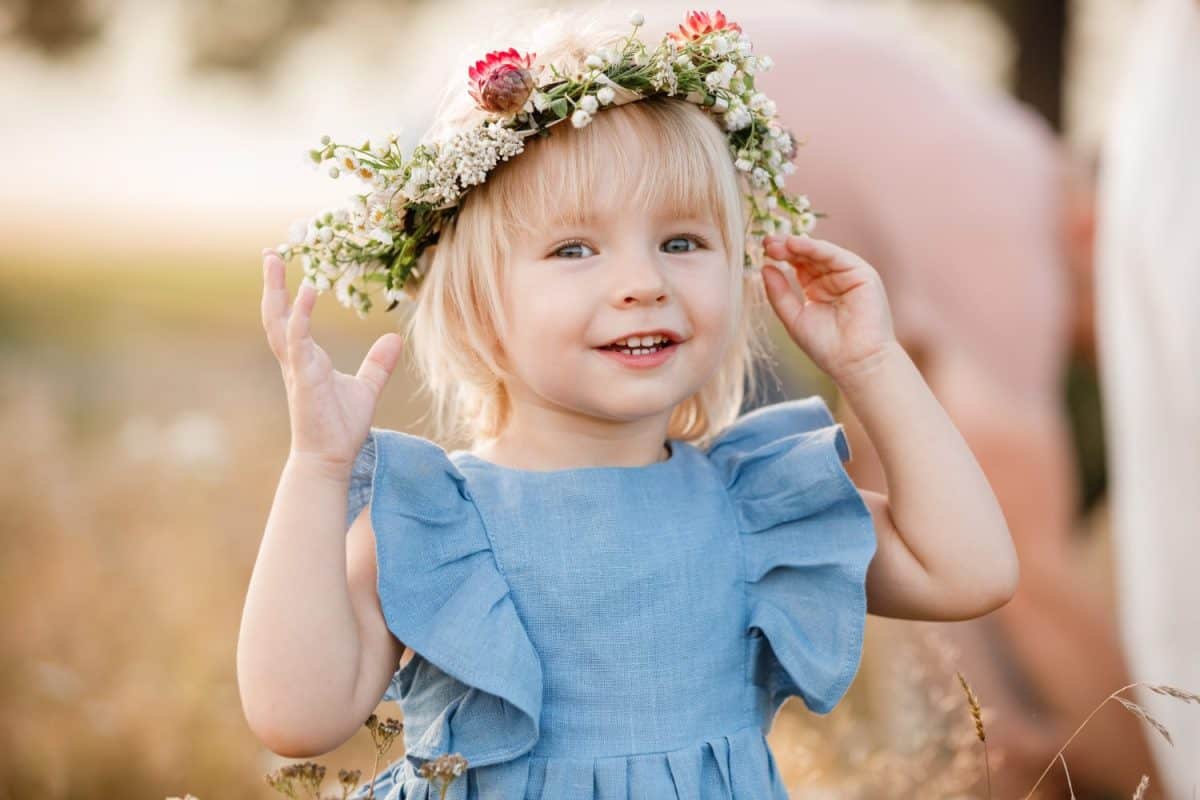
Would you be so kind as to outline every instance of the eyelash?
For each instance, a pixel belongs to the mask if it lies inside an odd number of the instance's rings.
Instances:
[[[682,238],[687,239],[691,239],[697,243],[698,249],[709,248],[709,243],[704,237],[694,234],[677,234],[669,237],[664,241],[669,241]],[[555,247],[551,253],[552,257],[557,255],[558,251],[568,247],[581,245],[588,246],[585,241],[577,239],[571,239]],[[682,251],[685,252],[693,252],[691,251]]]

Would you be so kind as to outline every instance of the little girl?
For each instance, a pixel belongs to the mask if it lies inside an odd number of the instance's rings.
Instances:
[[[774,800],[788,797],[765,737],[779,708],[793,694],[820,715],[835,707],[858,671],[866,614],[947,621],[983,615],[1006,602],[1016,589],[1017,563],[1004,518],[978,464],[896,339],[878,273],[854,253],[804,235],[814,214],[782,188],[795,147],[752,81],[770,59],[752,56],[746,35],[721,15],[693,14],[651,54],[634,38],[604,38],[568,16],[544,28],[537,52],[495,51],[472,67],[464,102],[444,106],[431,135],[406,162],[391,136],[350,148],[324,141],[312,159],[374,182],[350,211],[321,215],[282,250],[305,257],[306,278],[290,311],[281,254],[264,250],[263,324],[287,385],[292,441],[249,587],[238,646],[238,680],[251,730],[274,752],[297,759],[327,752],[353,736],[383,698],[400,701],[406,752],[372,787],[380,800],[438,796],[419,766],[444,753],[460,753],[469,763],[447,798],[648,798]],[[850,456],[844,433],[818,395],[738,413],[767,347],[760,311],[769,303],[797,347],[831,377],[863,422],[888,471],[889,495],[857,490],[842,465]],[[316,293],[333,285],[341,301],[364,313],[373,280],[413,311],[405,337],[387,333],[371,347],[355,376],[337,372],[309,332]],[[473,446],[451,452],[420,436],[371,426],[380,394],[398,362],[403,340],[432,398],[439,437],[464,433]]]

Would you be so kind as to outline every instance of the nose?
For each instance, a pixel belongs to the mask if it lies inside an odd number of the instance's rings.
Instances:
[[[665,302],[668,296],[668,286],[660,266],[654,257],[638,254],[622,259],[623,268],[616,271],[614,298],[614,304],[619,307],[626,307],[642,304],[660,304]]]

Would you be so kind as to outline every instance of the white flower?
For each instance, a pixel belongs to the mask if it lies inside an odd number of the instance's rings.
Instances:
[[[322,273],[317,275],[313,282],[316,289],[320,292],[327,291],[331,286],[331,282],[328,276]]]
[[[781,167],[783,173],[787,175],[793,174],[796,170],[795,164],[788,162],[784,162]]]
[[[729,104],[726,98],[718,96],[714,102],[712,109],[718,113],[722,113],[728,110]]]
[[[585,95],[581,100],[579,104],[580,107],[589,114],[593,114],[598,110],[599,102],[595,96],[591,95]]]
[[[752,56],[748,56],[742,63],[741,68],[748,75],[754,75],[758,70],[758,61],[756,57]]]
[[[785,180],[786,176],[781,173],[779,173],[774,176],[774,183],[777,188],[783,188],[785,185]]]
[[[811,207],[811,202],[807,195],[800,195],[795,198],[795,204],[803,211],[808,211]]]
[[[692,63],[689,56],[685,53],[678,56],[675,60],[675,64],[682,68],[688,68],[692,66]]]
[[[596,97],[601,104],[606,105],[612,103],[615,98],[615,92],[610,86],[604,86],[596,92]]]
[[[332,228],[324,227],[320,231],[318,237],[322,243],[327,243],[331,241],[334,235]]]
[[[586,66],[596,69],[602,68],[604,65],[604,61],[598,54],[593,54],[588,56],[585,62]]]
[[[722,36],[718,36],[713,38],[713,45],[715,50],[718,55],[723,55],[728,53],[733,47],[726,37]]]
[[[629,15],[629,23],[634,26],[640,26],[644,24],[645,20],[644,15],[639,12],[635,11]]]
[[[571,118],[572,125],[577,128],[585,127],[591,120],[591,116],[585,109],[577,109],[573,114]]]
[[[735,166],[739,171],[748,172],[753,169],[753,162],[743,158],[740,158],[735,161]]]
[[[750,125],[752,121],[752,117],[750,113],[744,106],[739,105],[731,108],[725,115],[724,120],[725,126],[728,131],[735,131],[740,130]]]
[[[765,187],[770,177],[768,172],[761,167],[755,167],[751,174],[751,179],[754,185],[760,187]]]
[[[392,246],[393,242],[392,237],[388,231],[381,227],[377,227],[370,232],[369,237],[372,240],[377,241],[386,246]]]
[[[761,110],[762,115],[768,118],[774,117],[777,112],[777,108],[775,102],[770,100],[767,100],[762,107]]]
[[[329,173],[330,177],[334,178],[338,178],[340,174],[339,168],[336,166],[330,166]]]
[[[370,148],[372,153],[378,157],[383,157],[389,152],[391,143],[387,134],[370,138]]]
[[[359,166],[359,160],[355,153],[347,148],[343,147],[335,148],[335,158],[338,167],[350,172],[354,172],[358,170]]]
[[[757,65],[760,71],[765,72],[769,70],[773,65],[773,61],[768,55],[764,55],[757,58]]]
[[[743,38],[738,41],[736,48],[739,54],[743,56],[747,56],[751,53],[752,45],[748,39]]]
[[[805,211],[798,216],[797,221],[801,231],[805,233],[810,232],[816,221],[816,217],[810,211]]]
[[[720,70],[709,73],[705,78],[705,82],[711,89],[720,88],[727,88],[729,80]]]
[[[725,75],[726,79],[732,78],[737,70],[737,66],[731,62],[727,61],[722,63],[719,68],[719,71]]]
[[[549,102],[545,94],[535,90],[532,94],[532,102],[535,109],[539,111],[545,110],[548,106]]]
[[[766,204],[768,208],[773,209],[778,206],[778,199],[773,195],[767,197]]]
[[[322,135],[319,140],[322,145],[327,145],[331,143],[331,137],[327,135]]]
[[[288,242],[294,245],[301,244],[304,240],[308,230],[309,221],[303,220],[295,220],[289,227]]]
[[[338,209],[334,214],[334,222],[338,224],[346,224],[349,220],[349,213],[344,209]]]
[[[752,109],[760,109],[767,100],[766,95],[761,92],[755,92],[750,98],[747,105]]]

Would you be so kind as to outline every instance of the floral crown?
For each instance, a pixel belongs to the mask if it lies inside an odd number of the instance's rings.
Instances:
[[[314,169],[327,165],[331,177],[352,173],[373,188],[368,193],[352,195],[350,205],[292,225],[289,242],[276,249],[285,260],[301,256],[306,281],[320,292],[333,287],[339,302],[364,317],[372,306],[371,291],[380,283],[390,311],[404,299],[414,300],[422,276],[418,259],[455,215],[468,189],[484,182],[493,168],[523,151],[526,137],[548,135],[548,129],[568,119],[577,128],[585,127],[599,110],[658,95],[680,96],[713,114],[724,130],[736,168],[744,180],[752,217],[743,260],[745,268],[754,272],[761,263],[762,236],[774,233],[808,233],[817,217],[805,196],[790,196],[784,190],[785,176],[795,171],[796,141],[775,119],[776,105],[754,86],[754,75],[772,67],[770,56],[751,56],[751,43],[738,24],[727,21],[723,13],[690,12],[678,32],[668,32],[652,53],[635,36],[645,17],[636,11],[629,17],[633,30],[620,44],[589,55],[580,71],[564,75],[552,64],[537,68],[541,82],[534,78],[535,53],[522,54],[513,48],[491,52],[468,69],[468,93],[487,117],[476,126],[439,141],[417,145],[407,159],[400,151],[397,132],[370,139],[356,147],[321,138],[321,146],[306,153]]]

